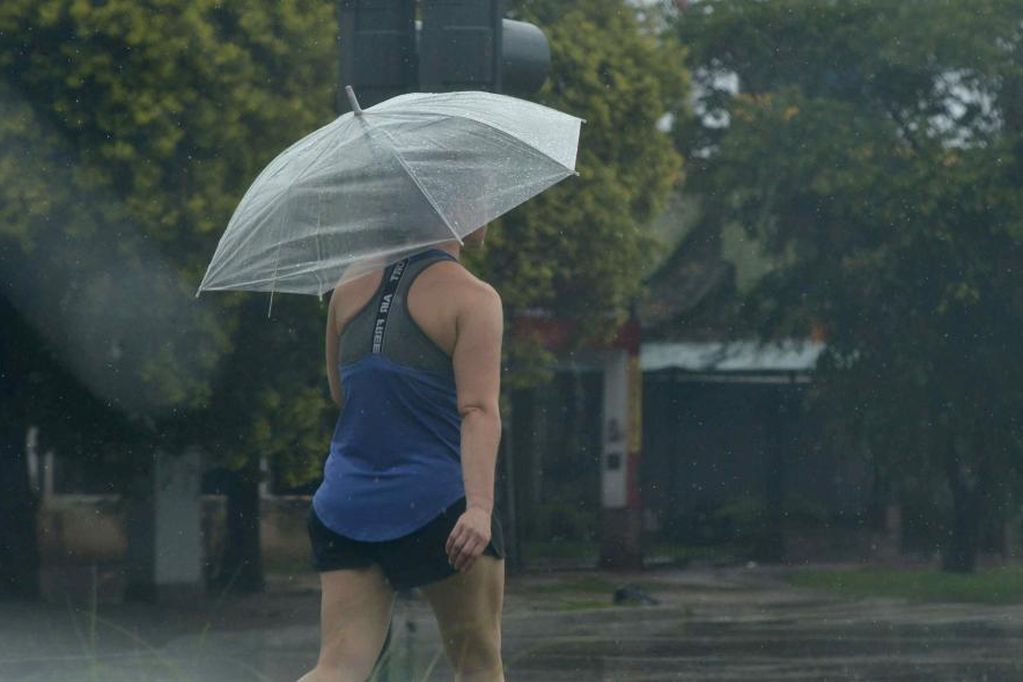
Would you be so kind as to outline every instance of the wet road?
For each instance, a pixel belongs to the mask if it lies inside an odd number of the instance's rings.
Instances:
[[[891,599],[842,600],[814,591],[786,587],[772,571],[735,569],[645,573],[631,576],[563,573],[522,577],[509,581],[504,627],[504,651],[508,682],[558,682],[564,680],[712,680],[716,681],[829,680],[1023,681],[1023,606],[996,607],[960,604],[914,605]],[[155,609],[131,605],[101,609],[94,620],[90,612],[39,606],[0,606],[0,680],[197,681],[295,680],[314,660],[317,646],[317,594],[307,589],[227,601],[210,608]],[[398,603],[391,656],[394,667],[385,682],[451,679],[450,670],[440,656],[439,640],[429,612],[419,600]],[[661,602],[657,606],[615,607],[601,585],[638,580]]]
[[[693,574],[682,572],[660,574],[655,582],[636,575],[662,603],[655,607],[595,610],[578,613],[508,614],[505,648],[510,680],[722,680],[734,681],[803,680],[853,680],[1008,681],[1023,680],[1023,606],[913,605],[892,599],[844,600],[814,591],[791,588],[764,572],[732,570]]]
[[[967,622],[944,612],[891,614],[891,604],[810,604],[776,607],[761,605],[754,614],[701,614],[680,618],[677,613],[627,613],[610,625],[574,624],[572,637],[519,636],[509,649],[531,650],[513,669],[522,679],[537,680],[900,680],[1023,680],[1023,630],[1017,613],[1015,624]]]

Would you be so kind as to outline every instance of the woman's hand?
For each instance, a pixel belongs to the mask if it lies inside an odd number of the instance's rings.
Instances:
[[[447,541],[446,548],[450,565],[460,572],[468,571],[476,560],[483,552],[491,540],[491,514],[482,508],[476,507],[470,507],[460,516]]]

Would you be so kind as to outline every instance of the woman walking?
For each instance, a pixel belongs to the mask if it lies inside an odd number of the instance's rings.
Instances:
[[[498,404],[503,313],[498,293],[459,265],[460,245],[455,241],[421,252],[386,269],[338,285],[331,298],[326,333],[326,369],[332,397],[341,408],[322,482],[313,499],[308,525],[316,568],[321,574],[321,646],[317,665],[299,682],[361,682],[370,676],[387,634],[396,590],[418,588],[431,607],[439,625],[445,652],[460,682],[491,682],[504,680],[500,653],[504,568],[501,528],[494,512],[494,473],[501,427]],[[484,226],[464,239],[465,246],[482,246],[487,231]]]

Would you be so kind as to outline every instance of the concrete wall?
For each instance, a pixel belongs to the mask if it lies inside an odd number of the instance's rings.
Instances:
[[[311,570],[311,550],[306,527],[307,514],[310,504],[310,496],[278,496],[262,498],[261,540],[265,567],[272,569],[276,568],[302,571]]]
[[[200,593],[202,588],[203,542],[201,535],[201,453],[195,449],[178,455],[157,454],[154,477],[155,533],[156,538],[154,564],[155,582],[160,590],[170,589],[188,594]]]
[[[119,601],[123,598],[125,579],[120,568],[127,551],[127,537],[121,505],[117,496],[61,495],[50,497],[39,513],[40,588],[44,598],[53,603],[62,603],[66,600],[85,603]]]
[[[48,499],[39,512],[39,540],[41,559],[44,564],[66,563],[108,563],[123,560],[127,547],[127,537],[124,526],[123,511],[118,496],[68,495],[57,495]]]
[[[124,585],[123,567],[127,558],[126,506],[118,496],[73,495],[53,495],[44,501],[39,513],[42,591],[48,600],[62,603],[67,597],[77,601],[90,601],[94,589],[99,602],[115,602],[123,599]],[[262,498],[261,531],[263,557],[267,567],[300,571],[310,570],[310,551],[305,522],[310,500],[308,496],[272,496]],[[218,495],[203,495],[201,499],[201,561],[206,577],[215,572],[224,546],[226,519],[226,497]]]

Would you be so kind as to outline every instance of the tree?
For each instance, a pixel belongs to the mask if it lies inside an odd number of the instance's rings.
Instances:
[[[289,365],[263,361],[226,376],[239,349],[259,347],[274,325],[241,311],[242,296],[209,297],[196,304],[191,298],[205,263],[240,194],[262,166],[288,142],[329,119],[334,85],[333,10],[329,3],[299,1],[227,7],[211,1],[85,3],[51,0],[6,2],[0,10],[0,104],[6,114],[0,124],[0,215],[5,290],[18,316],[31,325],[61,363],[73,371],[63,378],[82,384],[115,415],[123,415],[144,434],[148,453],[131,455],[141,470],[155,448],[174,449],[185,443],[216,444],[211,454],[232,466],[260,454],[249,447],[275,407],[265,392],[227,392],[242,379],[255,376],[283,392],[319,371],[320,338],[306,340],[307,362]],[[293,423],[276,420],[274,438],[298,443],[301,457],[308,420]],[[286,306],[286,315],[318,317],[314,301]],[[65,430],[59,421],[41,423],[45,436]],[[30,423],[45,421],[45,412],[30,409],[23,417]],[[74,389],[67,382],[57,385],[57,395]]]
[[[1023,80],[1023,19],[1013,3],[1000,0],[886,3],[879,0],[746,2],[719,0],[695,4],[677,19],[676,31],[691,51],[694,76],[699,84],[698,117],[678,129],[678,144],[691,159],[690,188],[701,197],[706,224],[737,222],[775,259],[776,267],[733,312],[732,321],[765,337],[808,336],[812,325],[824,327],[828,345],[816,372],[816,399],[829,410],[831,422],[866,442],[868,455],[897,490],[928,470],[943,478],[952,504],[943,567],[953,571],[972,571],[984,513],[1002,514],[1019,491],[1023,364],[1014,350],[1023,316],[1023,281],[1016,264],[1023,255],[1023,210],[1019,190],[1023,160],[1019,86]]]
[[[258,457],[275,457],[293,483],[317,472],[324,456],[331,412],[322,375],[322,307],[313,299],[278,297],[269,321],[265,297],[229,293],[192,300],[199,278],[237,201],[261,168],[286,145],[331,119],[336,79],[333,5],[317,0],[224,4],[211,0],[111,0],[101,4],[66,0],[10,0],[0,10],[0,222],[3,292],[14,304],[8,314],[31,328],[55,359],[50,385],[21,417],[21,426],[39,422],[48,436],[76,431],[46,418],[44,408],[59,396],[84,389],[104,416],[107,450],[132,450],[126,471],[143,473],[155,448],[173,452],[197,444],[238,475],[233,485],[243,543],[226,571],[236,584],[258,590]],[[554,76],[543,101],[588,119],[579,166],[581,175],[511,215],[492,234],[492,248],[469,264],[495,279],[512,311],[543,306],[587,320],[591,334],[612,329],[638,291],[646,239],[641,228],[675,181],[681,160],[654,125],[664,113],[683,107],[685,76],[678,50],[667,49],[624,2],[605,0],[597,3],[521,2],[517,11],[547,27],[554,52]],[[511,356],[528,356],[529,341],[512,341]],[[116,441],[130,438],[132,448],[118,448]]]
[[[26,330],[16,328],[8,322],[0,335],[0,515],[6,522],[0,525],[0,595],[34,598],[39,592],[38,572],[39,558],[35,540],[36,529],[35,516],[37,501],[30,488],[24,450],[24,431],[14,427],[21,424],[23,406],[16,398],[25,388],[28,378],[27,368],[15,354],[13,347],[20,344],[21,339],[15,338]],[[0,297],[0,306],[8,307],[8,302]]]
[[[501,291],[510,316],[527,309],[543,308],[579,323],[579,337],[605,337],[619,326],[642,291],[642,279],[654,242],[647,227],[680,179],[682,159],[656,125],[664,116],[685,110],[688,76],[683,64],[683,52],[674,38],[658,35],[625,0],[522,0],[509,4],[509,14],[542,27],[552,48],[551,78],[536,100],[584,119],[577,163],[579,177],[567,180],[505,216],[491,232],[484,258],[473,262]],[[512,359],[527,356],[532,347],[527,339],[514,339],[511,351]]]

